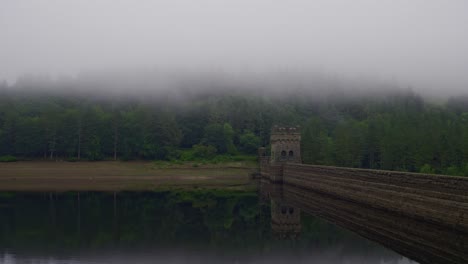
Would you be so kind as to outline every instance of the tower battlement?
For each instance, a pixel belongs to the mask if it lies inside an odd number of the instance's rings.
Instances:
[[[300,135],[300,128],[299,126],[293,127],[286,127],[274,126],[271,131],[271,134],[283,135],[287,135],[298,134]]]
[[[274,126],[271,131],[270,141],[271,145],[271,163],[285,162],[302,163],[300,150],[300,146],[301,136],[300,127],[286,127]]]

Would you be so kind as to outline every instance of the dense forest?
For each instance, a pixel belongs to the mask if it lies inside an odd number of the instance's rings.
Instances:
[[[141,159],[154,160],[209,160],[220,156],[255,155],[258,146],[268,145],[270,129],[274,125],[300,125],[302,133],[302,155],[304,163],[342,166],[468,176],[468,97],[453,97],[443,103],[432,103],[408,89],[382,87],[372,90],[373,83],[354,81],[348,91],[342,81],[323,78],[312,80],[318,88],[309,88],[310,80],[290,81],[294,76],[276,81],[262,83],[245,81],[240,84],[212,78],[207,81],[185,79],[177,82],[179,86],[151,91],[152,81],[137,83],[145,89],[123,89],[131,85],[117,80],[102,85],[102,81],[90,78],[84,80],[38,81],[19,80],[15,85],[0,84],[0,156],[3,161],[19,159],[88,160],[116,159],[123,160]],[[107,89],[116,83],[115,89]],[[162,82],[157,85],[168,85]]]

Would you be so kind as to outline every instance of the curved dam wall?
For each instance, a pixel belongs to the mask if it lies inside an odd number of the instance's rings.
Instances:
[[[274,183],[289,186],[293,186],[318,193],[324,194],[332,197],[372,209],[380,210],[421,221],[434,224],[461,231],[468,235],[468,178],[388,171],[383,171],[298,164],[288,163],[269,164],[268,158],[260,159],[260,168],[262,177],[267,179]]]
[[[351,202],[290,185],[284,185],[282,192],[283,201],[291,206],[298,208],[303,212],[320,217],[328,221],[343,227],[384,246],[422,264],[455,264],[468,263],[468,246],[466,235],[454,229],[417,220],[387,211],[374,209]]]

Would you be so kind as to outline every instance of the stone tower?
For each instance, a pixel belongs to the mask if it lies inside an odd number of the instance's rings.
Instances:
[[[275,163],[287,162],[298,163],[302,163],[300,147],[301,135],[299,127],[283,127],[275,126],[272,128],[270,140],[271,146],[271,158],[270,162],[274,164]]]

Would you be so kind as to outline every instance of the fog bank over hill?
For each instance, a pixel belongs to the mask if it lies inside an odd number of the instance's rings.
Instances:
[[[390,81],[401,87],[411,86],[414,91],[430,96],[450,96],[468,91],[468,2],[463,0],[444,1],[440,0],[385,0],[381,1],[363,0],[270,1],[266,0],[198,0],[142,0],[137,2],[128,0],[70,0],[66,1],[52,0],[33,1],[23,0],[5,0],[0,2],[0,30],[2,37],[0,52],[0,79],[12,84],[23,74],[48,75],[54,78],[62,75],[77,76],[84,72],[96,72],[120,68],[129,69],[153,68],[162,69],[184,69],[201,72],[214,70],[235,75],[239,72],[274,72],[285,69],[307,75],[319,72],[360,80],[363,76]]]
[[[132,71],[128,70],[91,72],[81,74],[76,77],[66,77],[52,78],[46,75],[23,75],[12,85],[4,84],[4,90],[31,95],[54,95],[75,96],[79,95],[100,98],[114,99],[169,100],[181,101],[204,97],[237,95],[242,96],[256,96],[274,98],[303,97],[311,102],[322,100],[339,100],[357,98],[377,98],[392,94],[414,92],[411,87],[401,87],[393,80],[381,80],[369,77],[352,78],[348,76],[336,75],[317,72],[311,73],[283,70],[267,72],[227,72],[211,70],[204,71],[184,70],[144,70]]]

